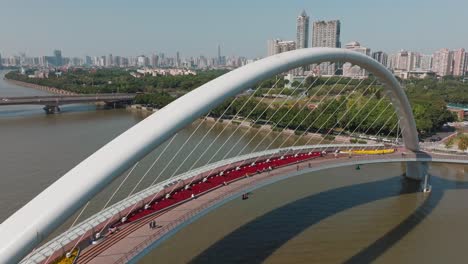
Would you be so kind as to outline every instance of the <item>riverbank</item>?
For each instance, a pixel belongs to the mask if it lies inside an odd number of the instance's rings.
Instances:
[[[72,92],[56,88],[55,87],[43,86],[20,81],[9,79],[5,77],[4,76],[4,80],[9,83],[28,88],[30,88],[47,92],[54,94],[61,95],[77,95],[77,94]]]
[[[233,127],[240,126],[256,130],[262,130],[268,133],[280,133],[285,136],[293,138],[299,137],[293,129],[287,129],[277,130],[270,125],[266,124],[263,125],[255,124],[251,121],[241,120],[236,120],[226,119],[216,120],[218,118],[208,117],[204,119],[212,123],[217,121],[219,124],[228,125]],[[337,143],[350,143],[353,138],[346,136],[332,136],[335,138],[332,140],[328,139],[324,139],[323,135],[318,133],[312,133],[308,132],[301,136],[308,141],[314,142]],[[4,78],[5,81],[21,86],[40,90],[56,94],[65,95],[77,95],[74,93],[53,87],[43,86],[28,83],[20,81],[12,80]],[[159,109],[152,107],[146,106],[139,104],[127,105],[127,109],[134,111],[139,111],[149,113],[153,113],[159,110]],[[368,139],[367,143],[372,144],[377,143],[374,141]]]
[[[290,129],[279,129],[277,130],[270,125],[266,124],[263,125],[255,124],[251,121],[242,120],[222,119],[218,120],[218,118],[210,117],[205,117],[204,120],[210,123],[217,123],[220,125],[235,127],[240,126],[245,129],[249,129],[255,131],[261,130],[270,134],[273,133],[280,133],[284,136],[292,137],[292,139],[296,139],[300,136],[304,139],[311,142],[309,143],[311,144],[319,142],[324,143],[328,143],[349,144],[352,139],[357,139],[348,136],[340,135],[339,136],[331,135],[335,138],[333,140],[325,139],[322,134],[309,132],[302,135],[302,131],[299,136],[294,130]],[[147,113],[153,113],[158,111],[158,109],[137,104],[127,106],[127,109],[134,111],[139,111]],[[367,144],[374,144],[378,143],[377,141],[367,140]]]

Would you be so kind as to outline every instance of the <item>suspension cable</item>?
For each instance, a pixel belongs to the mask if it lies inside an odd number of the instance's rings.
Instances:
[[[293,147],[300,139],[319,119],[328,109],[331,105],[331,103],[330,103],[319,114],[310,124],[307,128],[298,138],[293,144]],[[307,119],[315,110],[315,109],[311,111],[310,111],[295,130],[296,131]],[[352,79],[347,82],[345,86],[342,90],[341,90],[339,94],[332,99],[335,100],[340,94],[341,96],[341,92],[345,90],[349,84],[354,80]],[[362,80],[353,90],[354,91],[362,84]],[[287,139],[280,145],[282,145],[292,136],[292,132]],[[326,96],[320,100],[319,105],[325,100]],[[318,129],[320,130],[323,126],[328,120]],[[335,111],[336,114],[336,112],[341,106],[341,104]]]
[[[335,96],[333,100],[336,100],[347,87],[349,84],[354,79],[351,79],[344,87],[339,93],[339,94]],[[327,120],[322,126],[324,126],[329,120],[342,106],[345,102],[345,100],[343,100],[343,101],[330,117]],[[281,135],[281,133],[278,133],[277,135],[270,143],[267,147],[268,150]],[[288,123],[283,130],[287,128],[297,117],[300,113],[300,110]],[[362,84],[363,81],[361,81],[353,90],[351,93],[354,93],[358,87]],[[292,135],[296,132],[299,127],[299,126],[295,128],[291,134]],[[293,109],[291,108],[290,108],[287,113],[289,113],[289,110]],[[328,109],[326,109],[322,112],[324,112]],[[265,136],[263,140],[266,138]],[[331,105],[330,103],[328,106]],[[260,144],[256,145],[259,146]],[[304,118],[303,122],[305,120]]]
[[[213,159],[225,145],[232,137],[237,131],[240,127],[241,126],[237,126],[236,128],[218,149],[211,157],[206,164],[209,164]],[[218,134],[218,135],[205,150],[202,155],[200,155],[196,162],[192,165],[191,169],[196,165],[201,158],[214,143],[219,137],[222,133],[227,127],[225,127],[222,132]],[[266,112],[275,102],[277,98],[274,98],[270,103],[259,116],[254,123],[256,123]],[[246,118],[247,119],[253,114],[257,107],[264,100],[264,96],[250,112]],[[299,85],[294,88],[292,92],[294,93],[303,83],[310,74],[299,84]],[[279,94],[282,94],[286,88],[287,87],[283,87]],[[190,181],[189,185],[195,180],[194,178]],[[208,174],[211,174],[214,170],[213,168]],[[247,130],[247,131],[250,129],[250,125]]]
[[[260,131],[259,129],[256,133],[249,141],[237,154],[238,155],[243,152],[246,148],[246,147],[250,145],[250,144],[259,133]],[[324,84],[323,83],[317,92],[310,98],[308,102],[313,98],[326,86],[333,76],[330,76]],[[342,80],[343,77],[340,77],[338,81],[332,87],[327,93],[324,97],[328,96],[328,95],[336,86],[338,82]],[[223,159],[234,149],[234,145],[229,152],[224,155]],[[270,118],[270,119],[275,115],[278,110],[279,112],[279,108],[277,108],[275,112]],[[323,98],[322,98],[319,103],[323,102]],[[236,141],[236,145],[238,144],[240,140],[239,139],[237,143]],[[335,73],[336,74],[339,70],[338,68]],[[246,133],[242,136],[244,136],[248,133]],[[268,133],[269,134],[273,129]]]
[[[336,123],[327,133],[321,140],[318,144],[318,145],[322,143],[332,130],[334,130],[336,127],[347,114],[360,100],[369,89],[374,84],[375,80],[370,84],[369,84],[356,100],[353,103],[345,112]],[[284,140],[280,147],[281,148],[293,134],[290,134],[286,140]],[[297,137],[299,138],[294,142],[293,147],[299,141],[301,137]],[[354,92],[363,82],[362,80],[353,91]],[[369,99],[365,104],[366,106],[370,99],[377,93],[376,91]],[[340,106],[337,108],[335,112],[339,109],[341,108],[342,104],[344,104],[344,102],[342,102]],[[322,129],[323,125],[327,123],[329,121],[327,120],[322,126],[319,130],[319,131]],[[305,145],[307,145],[312,139],[313,138],[310,138]],[[298,127],[299,127],[303,124],[302,123],[307,119],[305,118]],[[345,126],[341,132],[340,131],[340,135],[345,129],[347,127]],[[359,114],[361,112],[358,112],[353,118]],[[304,135],[307,131],[308,129],[302,134]],[[290,152],[288,150],[286,153]]]
[[[341,117],[337,122],[333,128],[327,132],[327,133],[323,138],[318,144],[321,144],[331,131],[335,129],[338,124],[348,113],[354,106],[364,95],[367,91],[373,84],[376,81],[374,80],[366,89],[360,96],[359,99],[355,100],[351,107],[350,106],[347,110]],[[366,101],[362,108],[351,118],[338,134],[335,138],[341,135],[346,129],[351,122],[356,118],[372,99],[379,91],[378,90],[372,94]],[[324,150],[327,150],[332,143],[331,141],[329,145],[328,143]],[[308,144],[310,140],[305,143]]]
[[[238,144],[250,130],[252,126],[249,126],[242,136],[241,136],[225,155],[221,158],[224,159],[227,155],[231,154],[230,153]],[[239,127],[236,128],[236,129],[228,138],[222,145],[208,161],[206,164],[209,164],[220,151],[227,143],[235,133],[238,129]],[[264,110],[254,122],[253,120],[253,124],[257,123],[261,118],[276,101],[279,97],[275,97],[269,105]],[[294,88],[292,92],[293,93],[301,86],[310,75],[312,73],[309,73],[301,82],[301,83]],[[267,120],[267,124],[271,121],[271,117]],[[317,80],[316,80],[308,87],[310,88]],[[285,87],[284,87],[280,94],[287,88]],[[247,147],[250,143],[250,142],[246,144]],[[272,115],[273,116],[276,112]],[[285,103],[284,101],[283,104]],[[257,133],[259,132],[258,130]]]
[[[204,140],[216,125],[217,123],[216,121],[211,128],[205,133],[203,137],[191,151],[180,164],[178,167],[173,173],[170,178],[171,178],[175,175],[176,175],[179,170],[191,156]],[[217,136],[214,140],[212,140],[210,144],[192,165],[189,169],[189,171],[194,167],[203,156],[211,147],[215,142],[222,134],[226,129],[227,129],[228,125],[225,125],[222,130]],[[252,92],[252,93],[249,97],[244,103],[234,117],[235,119],[239,114],[250,101],[253,97],[254,99],[255,92]],[[249,114],[247,118],[252,114],[257,107],[257,106],[261,104],[264,98],[261,99],[255,106]],[[217,121],[219,121],[227,111],[229,107],[228,107],[224,113],[219,117]],[[280,79],[279,79],[274,83],[273,87],[275,87],[279,83]]]
[[[178,152],[173,157],[167,164],[165,167],[151,184],[150,186],[154,185],[157,180],[168,167],[172,162],[177,154],[180,152],[181,148],[179,148]],[[236,118],[238,115],[249,102],[254,95],[254,91],[245,102],[236,114],[234,118]],[[182,165],[189,158],[187,157],[194,153],[194,149],[192,149],[192,151],[190,155],[187,155],[186,159],[181,164],[168,179],[169,179],[173,178],[176,174],[178,170]],[[227,111],[229,109],[226,109],[224,113],[218,118],[213,125],[210,130],[215,127],[215,126]],[[148,204],[152,203],[157,196],[158,196],[161,191],[161,190],[154,195]],[[278,83],[280,79],[278,79],[275,83],[273,87],[275,87]],[[217,135],[217,136],[215,140],[220,136],[222,132]],[[263,82],[257,87],[259,88],[262,86]],[[222,131],[224,131],[227,127],[228,126],[225,126]],[[233,104],[232,102],[231,104],[228,108]],[[260,103],[257,103],[256,107]],[[206,132],[205,136],[208,134]],[[174,189],[170,192],[172,193]],[[199,142],[198,146],[201,142]],[[253,111],[252,109],[251,114]],[[190,139],[189,137],[188,140]],[[212,143],[214,142],[213,140]],[[210,146],[212,145],[211,143]]]

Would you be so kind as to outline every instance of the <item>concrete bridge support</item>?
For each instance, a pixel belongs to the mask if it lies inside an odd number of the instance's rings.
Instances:
[[[405,177],[409,179],[414,180],[421,181],[428,172],[428,167],[427,162],[419,162],[416,161],[412,162],[407,162],[406,165],[406,172]]]

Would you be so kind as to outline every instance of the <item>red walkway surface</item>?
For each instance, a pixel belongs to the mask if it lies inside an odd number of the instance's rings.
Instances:
[[[190,188],[186,190],[182,188],[171,190],[170,194],[170,198],[160,198],[150,205],[148,209],[139,208],[130,214],[126,222],[127,223],[141,219],[141,218],[192,198],[192,195],[197,196],[223,185],[223,184],[231,182],[243,177],[268,170],[314,158],[320,157],[322,152],[310,152],[308,153],[304,153],[275,158],[268,161],[264,160],[230,169],[224,171],[223,175],[217,174],[206,177],[206,181],[201,180],[191,183]],[[122,225],[118,223],[114,226]]]
[[[104,259],[97,257],[110,248],[137,233],[142,229],[146,229],[149,222],[153,219],[164,215],[166,211],[175,206],[180,209],[180,205],[184,205],[187,201],[194,201],[192,195],[196,197],[205,196],[209,193],[213,193],[213,195],[219,195],[215,191],[224,186],[232,187],[233,183],[248,176],[254,175],[294,164],[321,157],[321,152],[309,152],[273,158],[266,160],[260,160],[254,163],[245,164],[237,167],[230,168],[222,172],[208,176],[204,179],[198,179],[194,176],[193,178],[198,180],[191,183],[187,180],[187,184],[190,184],[190,188],[186,190],[184,186],[177,189],[169,186],[164,190],[171,195],[169,199],[164,197],[156,199],[146,210],[141,206],[129,214],[127,221],[124,223],[117,222],[110,226],[120,228],[118,232],[111,234],[110,233],[104,234],[104,238],[97,245],[91,245],[84,249],[82,253],[79,257],[77,263],[112,263],[112,257]],[[187,205],[187,211],[193,205]],[[203,202],[198,198],[198,202]]]

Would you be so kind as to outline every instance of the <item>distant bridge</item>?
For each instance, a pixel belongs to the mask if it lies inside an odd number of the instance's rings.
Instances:
[[[21,97],[6,97],[0,98],[0,106],[15,105],[44,105],[44,110],[48,113],[56,113],[60,111],[60,105],[73,104],[86,103],[105,102],[106,104],[117,103],[124,103],[133,101],[137,94],[127,94],[119,93],[117,94],[97,94],[75,95],[65,95],[43,96]]]

